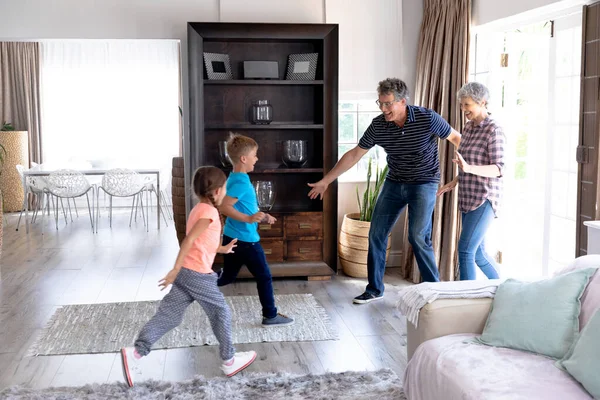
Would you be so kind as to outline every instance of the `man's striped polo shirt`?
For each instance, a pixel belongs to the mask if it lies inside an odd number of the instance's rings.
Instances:
[[[402,129],[393,122],[386,122],[383,113],[374,119],[361,138],[358,145],[363,149],[369,149],[376,145],[381,146],[387,154],[387,161],[389,168],[388,179],[403,183],[418,184],[434,182],[439,182],[440,178],[438,147],[438,138],[446,139],[451,134],[451,126],[438,114],[432,110],[416,106],[407,105],[407,119]]]

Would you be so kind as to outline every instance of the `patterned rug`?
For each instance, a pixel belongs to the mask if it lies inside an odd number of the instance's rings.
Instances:
[[[66,400],[79,399],[94,400],[117,399],[171,400],[212,399],[240,400],[244,399],[337,400],[406,400],[400,380],[394,372],[388,369],[383,369],[378,371],[331,373],[320,375],[294,375],[283,373],[251,373],[231,378],[215,378],[207,380],[200,376],[185,382],[146,381],[129,388],[123,383],[86,385],[82,387],[66,387],[35,390],[17,386],[0,391],[0,399],[15,400]]]
[[[132,345],[142,327],[155,313],[160,301],[147,301],[63,306],[56,311],[37,341],[29,351],[29,355],[88,354],[117,352],[122,347]],[[261,306],[257,296],[226,296],[232,315],[233,343],[242,343],[337,340],[337,335],[325,310],[311,294],[275,295],[278,311],[295,319],[295,323],[291,326],[276,328],[262,328]],[[161,349],[219,344],[212,332],[207,316],[195,301],[187,310],[182,324],[165,335],[154,345],[153,349]]]

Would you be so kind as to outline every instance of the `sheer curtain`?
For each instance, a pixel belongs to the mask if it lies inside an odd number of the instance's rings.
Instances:
[[[43,145],[44,162],[61,167],[65,165],[102,168],[124,167],[135,168],[160,168],[170,175],[171,158],[180,153],[179,108],[179,57],[178,42],[173,40],[66,40],[66,41],[42,41],[41,92]]]
[[[415,104],[435,110],[458,131],[462,131],[463,120],[456,94],[467,80],[471,11],[471,0],[424,0],[423,19],[420,32],[415,95]],[[459,220],[457,190],[437,199],[433,215],[432,242],[440,272],[440,280],[447,281],[454,280],[458,273],[456,252],[459,235]],[[447,140],[439,140],[441,184],[445,184],[454,178],[458,169],[452,162],[455,149]],[[403,266],[403,275],[417,284],[421,279],[412,248],[408,240],[408,223],[404,227]]]

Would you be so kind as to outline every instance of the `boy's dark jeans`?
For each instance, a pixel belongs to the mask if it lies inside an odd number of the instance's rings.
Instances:
[[[234,282],[242,266],[245,265],[256,280],[258,293],[261,304],[263,308],[262,312],[264,318],[272,318],[277,316],[277,309],[275,304],[271,273],[267,263],[266,257],[260,242],[245,242],[237,240],[237,246],[233,248],[234,253],[224,254],[224,265],[223,270],[217,282],[217,286],[223,286],[228,284]],[[222,244],[226,245],[234,239],[224,235]]]

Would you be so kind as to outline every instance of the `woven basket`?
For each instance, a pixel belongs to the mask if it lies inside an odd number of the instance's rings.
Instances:
[[[0,280],[1,278],[1,273],[2,257],[2,253],[3,233],[3,212],[2,195],[1,188],[0,190]]]
[[[175,157],[172,161],[172,194],[173,214],[177,237],[180,245],[186,235],[186,207],[184,169],[184,161],[182,157]]]
[[[0,177],[0,187],[3,193],[4,207],[4,211],[11,212],[20,211],[23,205],[24,193],[21,178],[16,168],[17,164],[23,165],[27,170],[29,167],[29,156],[28,135],[28,131],[2,131],[0,134],[0,143],[6,148],[6,156]]]
[[[344,273],[352,277],[360,278],[364,278],[368,277],[367,266],[367,259],[369,243],[368,242],[368,235],[371,223],[369,222],[359,221],[360,213],[349,213],[344,215],[338,246],[338,253],[342,267]],[[391,246],[391,234],[388,238],[388,244],[386,252],[386,262],[389,257]]]

